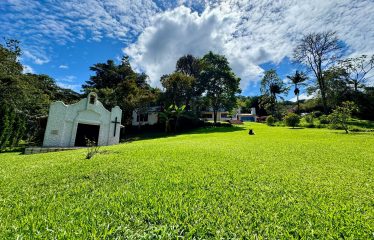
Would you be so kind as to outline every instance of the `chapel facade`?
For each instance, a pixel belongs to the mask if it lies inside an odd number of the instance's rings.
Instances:
[[[43,147],[81,147],[87,145],[87,139],[93,141],[99,146],[119,144],[122,110],[117,106],[108,111],[98,99],[97,94],[92,92],[87,95],[87,97],[74,104],[66,105],[60,101],[53,102],[50,107],[46,129],[43,142]]]

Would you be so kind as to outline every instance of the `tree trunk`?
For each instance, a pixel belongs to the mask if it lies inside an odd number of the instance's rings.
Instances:
[[[299,92],[297,95],[297,113],[300,114],[300,109],[299,96]]]

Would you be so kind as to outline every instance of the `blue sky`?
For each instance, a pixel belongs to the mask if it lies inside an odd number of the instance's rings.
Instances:
[[[132,66],[138,71],[145,71],[150,77],[149,81],[154,86],[160,86],[159,77],[174,70],[176,59],[185,54],[201,56],[210,50],[224,55],[229,59],[231,66],[237,75],[241,77],[241,86],[244,95],[254,95],[259,93],[259,81],[265,69],[276,68],[282,80],[298,68],[290,62],[293,47],[304,33],[328,30],[335,30],[340,38],[349,48],[346,55],[374,54],[374,2],[370,0],[351,1],[345,0],[316,0],[312,1],[292,0],[277,1],[265,0],[234,0],[228,1],[190,0],[160,1],[144,0],[110,0],[106,1],[94,0],[79,1],[75,0],[56,1],[48,0],[41,1],[25,0],[1,0],[0,5],[0,37],[20,39],[24,53],[21,60],[25,67],[25,71],[51,75],[60,86],[67,87],[79,91],[81,84],[88,80],[90,75],[89,66],[110,59],[118,60],[125,54],[130,56]],[[291,92],[287,98],[293,97]]]

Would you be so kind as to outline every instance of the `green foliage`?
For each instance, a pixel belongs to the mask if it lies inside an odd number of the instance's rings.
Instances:
[[[292,113],[287,114],[284,118],[284,119],[286,126],[289,126],[293,128],[299,125],[300,121],[300,116],[298,114]]]
[[[291,131],[285,128],[271,128],[261,124],[252,123],[241,127],[199,129],[189,134],[140,141],[102,148],[108,154],[98,154],[88,162],[82,160],[86,154],[86,149],[33,155],[20,155],[16,153],[5,153],[0,156],[0,239],[119,239],[123,238],[134,239],[335,239],[343,238],[366,239],[372,238],[374,183],[372,179],[374,153],[371,149],[374,143],[374,133],[344,135],[327,129],[306,129]],[[255,130],[256,135],[248,136],[249,127]]]
[[[186,106],[184,105],[180,107],[179,107],[176,105],[170,105],[169,107],[162,112],[159,113],[160,119],[161,121],[165,123],[165,131],[167,134],[170,130],[171,121],[174,121],[174,132],[176,133],[178,129],[179,125],[180,118],[184,116],[188,116],[185,111]]]
[[[273,126],[275,122],[275,118],[271,115],[270,115],[268,116],[267,116],[266,120],[266,124],[269,126]]]
[[[361,55],[361,56],[353,58],[349,58],[342,60],[338,62],[338,67],[342,69],[343,69],[346,74],[346,84],[353,88],[353,90],[357,93],[360,89],[364,89],[366,84],[368,80],[371,80],[374,76],[374,75],[370,74],[373,71],[374,67],[374,56],[373,54],[370,58],[366,55]]]
[[[15,40],[9,40],[5,46],[0,44],[0,109],[2,120],[0,120],[1,129],[0,134],[0,148],[10,147],[11,148],[17,146],[20,140],[24,140],[40,142],[42,137],[40,133],[42,130],[39,125],[40,120],[45,118],[48,112],[50,102],[56,100],[61,100],[66,103],[70,103],[80,98],[80,95],[70,90],[58,87],[53,79],[46,75],[30,74],[22,74],[22,66],[19,61],[19,57],[21,57],[21,50],[19,47],[19,42]]]
[[[297,71],[296,71],[294,75],[292,76],[287,76],[287,78],[291,80],[291,82],[294,86],[294,94],[296,95],[297,99],[297,112],[300,113],[300,105],[299,100],[300,86],[305,84],[303,84],[308,78],[305,73]]]
[[[277,95],[279,95],[288,92],[288,89],[285,84],[279,77],[278,75],[274,69],[271,69],[266,71],[261,81],[261,92],[263,95],[261,101],[261,105],[269,112],[274,116],[278,117],[279,119],[279,113],[277,110]]]
[[[201,65],[200,80],[203,85],[204,90],[206,90],[206,97],[209,101],[210,108],[212,107],[214,114],[214,121],[216,124],[217,118],[217,111],[220,109],[224,109],[229,111],[236,106],[236,94],[240,93],[241,91],[239,87],[240,79],[233,72],[229,65],[228,61],[225,56],[216,54],[210,52],[201,59]]]
[[[330,122],[330,117],[329,119],[328,115],[321,115],[319,118],[319,122],[322,124],[329,124]]]
[[[348,102],[342,102],[342,106],[337,107],[329,116],[331,122],[333,126],[337,126],[340,127],[345,130],[346,133],[348,133],[348,121],[350,118],[352,114],[352,112],[356,110],[357,108],[353,102],[346,101]]]
[[[4,77],[5,76],[10,76],[19,75],[21,74],[23,69],[21,63],[19,62],[19,58],[21,55],[21,50],[19,46],[19,41],[12,39],[10,39],[6,41],[4,45],[0,43],[0,78]]]
[[[164,75],[161,79],[161,83],[165,90],[164,95],[166,104],[183,105],[189,105],[191,100],[194,95],[196,80],[195,78],[180,72],[176,72],[170,75]]]
[[[158,98],[158,92],[156,89],[152,89],[147,82],[148,75],[141,73],[136,73],[132,68],[129,61],[129,59],[126,55],[122,60],[120,64],[117,65],[113,60],[109,60],[105,63],[97,63],[90,67],[90,70],[95,72],[95,75],[91,76],[89,81],[87,81],[82,87],[86,93],[93,91],[97,93],[100,99],[107,108],[111,108],[117,105],[120,106],[123,111],[123,116],[122,120],[128,125],[131,121],[132,113],[134,109],[148,107]]]
[[[343,47],[340,43],[338,38],[336,32],[332,31],[328,31],[324,32],[320,32],[305,34],[294,49],[293,55],[293,59],[303,64],[307,67],[314,73],[316,82],[315,83],[318,89],[321,96],[322,104],[324,109],[324,113],[327,114],[328,113],[327,92],[326,79],[324,76],[324,71],[335,61],[341,56],[343,51]]]

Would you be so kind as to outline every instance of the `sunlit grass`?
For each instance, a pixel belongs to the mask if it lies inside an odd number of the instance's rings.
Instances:
[[[242,127],[202,129],[189,134],[137,141],[104,148],[105,153],[96,155],[92,160],[86,160],[84,150],[32,155],[20,155],[16,153],[0,154],[0,239],[31,238],[81,238],[176,238],[180,236],[188,238],[316,238],[320,239],[337,238],[368,239],[374,236],[374,133],[343,134],[339,131],[323,129],[292,129],[281,127],[269,127],[259,124],[250,124]],[[253,128],[257,135],[251,136],[247,135],[248,128]]]

